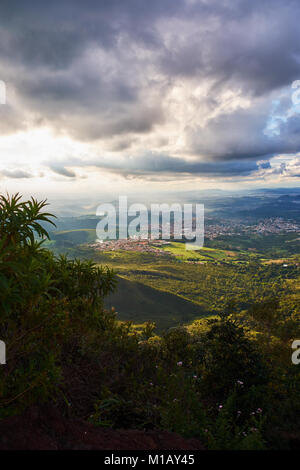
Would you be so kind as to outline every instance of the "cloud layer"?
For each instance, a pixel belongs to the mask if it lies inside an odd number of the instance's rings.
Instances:
[[[277,176],[291,176],[287,169],[296,168],[300,146],[300,114],[291,106],[292,82],[300,78],[300,3],[294,0],[208,0],[148,0],[57,1],[45,2],[30,0],[23,2],[2,0],[0,7],[0,77],[7,85],[8,104],[0,107],[0,134],[4,136],[39,128],[51,129],[54,134],[85,144],[87,155],[54,154],[52,159],[40,157],[40,170],[75,180],[79,171],[92,167],[126,176],[158,176],[173,175],[175,179],[185,175],[221,178],[271,177],[275,175],[271,162],[280,155],[290,156],[292,164],[285,164],[285,170],[277,171]],[[9,162],[0,138],[0,158],[2,165],[2,178],[30,178],[32,173],[26,167],[16,168],[13,159]]]

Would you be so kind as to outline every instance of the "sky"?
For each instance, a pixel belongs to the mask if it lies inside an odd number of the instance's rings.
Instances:
[[[154,195],[170,191],[191,191],[210,189],[240,189],[262,187],[298,187],[300,171],[300,3],[295,0],[121,0],[53,0],[49,2],[0,0],[0,190],[69,201],[80,198],[87,202],[103,195],[129,194]]]

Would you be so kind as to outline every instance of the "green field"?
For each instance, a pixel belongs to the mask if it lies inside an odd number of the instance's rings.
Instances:
[[[249,256],[246,264],[237,264],[229,261],[232,257],[228,257],[226,261],[220,261],[216,262],[216,258],[211,258],[211,262],[197,263],[184,262],[180,257],[175,256],[157,257],[151,253],[142,253],[121,251],[117,252],[100,252],[81,246],[72,251],[72,256],[93,259],[97,264],[108,266],[118,273],[120,280],[116,293],[109,298],[109,306],[115,306],[121,319],[140,323],[151,320],[156,322],[159,330],[182,323],[189,323],[193,318],[218,314],[225,310],[230,302],[234,302],[234,308],[236,312],[246,311],[252,304],[271,297],[284,297],[295,294],[295,285],[294,281],[299,275],[299,270],[295,262],[286,267],[281,264],[265,264]],[[206,250],[210,255],[214,252],[217,257],[216,250]],[[170,295],[161,298],[161,293]]]
[[[254,303],[270,298],[293,298],[297,282],[293,282],[299,275],[299,255],[288,252],[289,258],[268,257],[269,241],[258,236],[261,252],[249,250],[254,245],[254,240],[248,240],[248,248],[244,245],[239,251],[236,245],[242,240],[233,238],[231,247],[205,247],[196,251],[185,250],[185,243],[173,242],[163,248],[166,256],[158,256],[154,253],[145,253],[129,251],[96,251],[85,244],[95,240],[95,231],[88,229],[56,232],[55,247],[51,246],[58,252],[66,252],[72,257],[88,258],[100,265],[109,266],[119,275],[118,290],[107,299],[107,306],[114,306],[118,312],[118,317],[123,320],[132,320],[135,324],[147,321],[155,321],[159,331],[168,327],[190,322],[197,318],[221,313],[233,301],[235,312],[244,312]],[[293,252],[295,235],[288,234],[281,237],[281,252],[287,245]],[[279,245],[279,237],[275,237]],[[270,250],[269,255],[275,255]]]
[[[231,261],[235,260],[240,257],[241,254],[245,254],[243,252],[224,250],[216,248],[203,247],[199,250],[189,250],[185,248],[185,243],[176,242],[172,242],[171,244],[164,247],[164,251],[169,252],[178,258],[184,261],[198,262],[225,261]]]

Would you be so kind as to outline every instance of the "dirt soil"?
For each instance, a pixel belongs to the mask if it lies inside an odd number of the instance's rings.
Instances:
[[[24,414],[0,420],[0,450],[203,450],[201,443],[195,439],[186,439],[176,434],[164,431],[121,430],[103,429],[97,428],[86,422],[64,417],[55,407],[39,407],[35,406],[28,409]]]

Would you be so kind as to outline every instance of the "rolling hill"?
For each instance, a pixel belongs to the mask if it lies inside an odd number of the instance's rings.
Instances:
[[[107,308],[111,307],[115,307],[118,313],[118,318],[125,321],[129,320],[137,324],[147,321],[156,322],[158,332],[170,327],[188,323],[196,318],[207,315],[207,312],[200,306],[171,293],[162,291],[136,281],[131,281],[118,276],[118,283],[117,290],[106,299],[105,305]]]

